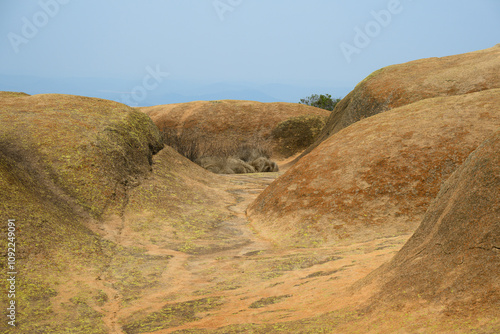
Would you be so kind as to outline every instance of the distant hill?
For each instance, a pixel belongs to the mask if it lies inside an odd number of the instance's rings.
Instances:
[[[164,79],[158,87],[153,90],[147,91],[146,97],[134,100],[131,94],[134,87],[142,85],[143,78],[132,79],[114,78],[83,77],[69,78],[46,77],[15,75],[0,75],[0,91],[22,91],[31,94],[57,93],[62,94],[79,95],[107,99],[123,103],[132,106],[151,106],[176,103],[181,103],[204,100],[221,100],[225,99],[246,100],[265,102],[286,102],[297,103],[300,99],[315,93],[329,93],[336,97],[344,96],[353,88],[347,83],[334,82],[330,85],[308,85],[276,84],[257,84],[241,82],[195,83],[168,77]]]

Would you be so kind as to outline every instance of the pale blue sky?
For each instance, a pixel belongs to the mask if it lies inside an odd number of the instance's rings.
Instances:
[[[166,97],[169,92],[189,96],[198,94],[203,85],[222,82],[226,91],[231,83],[255,87],[267,84],[293,85],[307,88],[322,87],[334,96],[343,95],[358,82],[378,68],[421,58],[445,56],[488,48],[500,43],[500,0],[309,0],[305,1],[281,0],[50,0],[30,1],[2,0],[0,4],[0,79],[0,90],[20,89],[31,94],[43,92],[44,79],[37,81],[32,77],[62,79],[60,89],[54,82],[45,84],[58,92],[108,97],[105,92],[130,93],[135,86],[143,87],[149,68],[170,73],[156,82],[146,80],[149,98],[161,91]],[[148,98],[141,98],[142,104],[148,104]],[[81,76],[90,80],[76,82]],[[351,47],[346,58],[346,44]],[[116,85],[116,79],[127,84]],[[305,89],[303,96],[311,93]]]

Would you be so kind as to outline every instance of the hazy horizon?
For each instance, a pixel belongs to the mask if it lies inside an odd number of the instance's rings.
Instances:
[[[358,82],[379,68],[423,58],[448,56],[492,47],[500,42],[500,0],[461,1],[363,0],[358,2],[318,0],[289,2],[284,1],[204,0],[141,1],[137,0],[104,1],[39,0],[0,3],[0,90],[18,90],[29,94],[60,93],[107,98],[133,105],[145,105],[184,102],[199,98],[215,99],[232,98],[294,102],[313,93],[328,93],[335,97],[345,96]]]

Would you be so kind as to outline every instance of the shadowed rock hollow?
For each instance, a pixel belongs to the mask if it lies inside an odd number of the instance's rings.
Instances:
[[[391,109],[433,97],[461,95],[500,87],[500,45],[491,48],[469,53],[439,58],[422,59],[402,64],[394,65],[377,70],[362,81],[343,99],[337,105],[329,117],[325,126],[314,144],[305,151],[301,156],[305,155],[329,137],[346,127],[360,120]]]
[[[261,235],[279,244],[300,246],[317,245],[331,241],[342,241],[349,242],[412,232],[418,225],[430,202],[438,193],[440,186],[477,146],[500,126],[500,88],[458,96],[432,98],[394,109],[358,122],[330,137],[298,162],[259,195],[249,207],[247,212],[251,222]]]

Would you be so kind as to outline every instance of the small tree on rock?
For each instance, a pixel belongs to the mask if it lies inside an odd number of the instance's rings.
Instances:
[[[322,94],[320,95],[314,94],[310,96],[303,99],[301,99],[299,103],[331,111],[333,110],[337,103],[341,101],[341,99],[340,98],[334,99],[333,100],[330,94]]]

